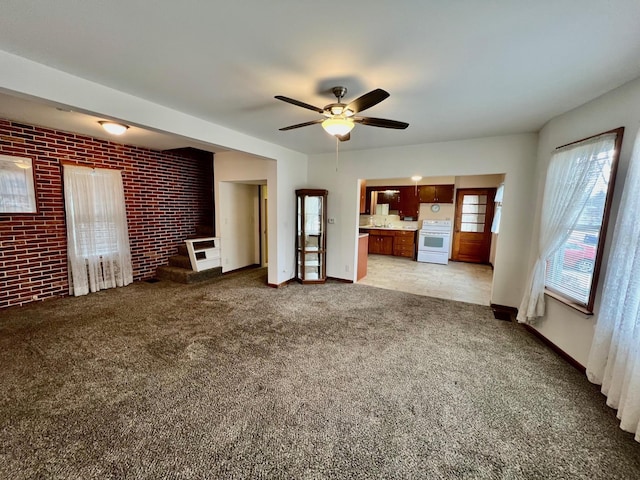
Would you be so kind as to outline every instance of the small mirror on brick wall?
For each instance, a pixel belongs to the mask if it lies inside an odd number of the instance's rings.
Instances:
[[[5,214],[33,214],[37,213],[36,195],[34,177],[35,177],[32,159],[27,157],[0,155],[0,215]]]

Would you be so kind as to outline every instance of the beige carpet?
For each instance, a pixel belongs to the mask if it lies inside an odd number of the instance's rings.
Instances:
[[[277,290],[265,287],[265,270],[255,270],[192,286],[164,282],[139,284],[84,296],[0,311],[0,366],[2,373],[0,412],[0,479],[72,479],[419,478],[520,479],[543,478],[623,479],[640,478],[640,445],[621,429],[596,387],[515,324],[492,319],[490,308],[338,282],[315,286],[294,284]]]

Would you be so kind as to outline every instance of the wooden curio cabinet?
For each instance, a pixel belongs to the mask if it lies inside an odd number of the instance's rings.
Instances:
[[[326,229],[327,219],[326,215],[327,197],[327,190],[311,189],[296,190],[297,233],[296,238],[296,279],[302,283],[324,283],[326,279]]]

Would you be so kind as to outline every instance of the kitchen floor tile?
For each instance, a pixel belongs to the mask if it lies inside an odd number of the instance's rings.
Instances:
[[[490,305],[493,271],[492,266],[460,262],[450,262],[446,265],[418,262],[403,257],[369,254],[368,258],[367,275],[358,282],[365,285],[423,295],[484,305]]]

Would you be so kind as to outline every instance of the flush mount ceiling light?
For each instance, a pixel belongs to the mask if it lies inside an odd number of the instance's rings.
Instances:
[[[326,132],[332,135],[337,136],[343,136],[347,134],[354,128],[354,121],[346,118],[337,118],[328,118],[322,122],[322,126]]]
[[[415,175],[411,177],[411,180],[415,182],[415,192],[417,196],[417,189],[418,183],[423,177],[419,175]]]
[[[130,126],[109,121],[99,121],[98,123],[109,133],[115,135],[120,135],[124,133]]]

